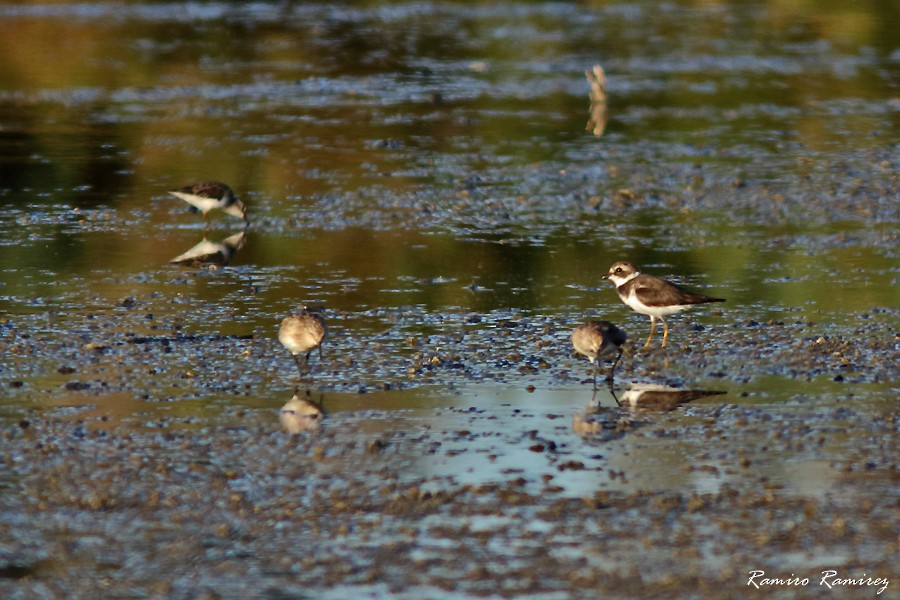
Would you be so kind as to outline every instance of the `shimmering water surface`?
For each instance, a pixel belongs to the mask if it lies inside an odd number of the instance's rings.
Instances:
[[[363,435],[444,432],[442,450],[423,456],[417,447],[395,458],[403,475],[477,486],[520,476],[538,491],[540,470],[579,461],[583,467],[559,469],[554,482],[572,498],[603,490],[662,489],[714,494],[743,479],[705,452],[704,419],[733,419],[737,430],[751,422],[746,439],[727,434],[726,444],[769,448],[757,419],[772,418],[789,430],[812,417],[833,434],[820,443],[776,445],[765,460],[753,459],[754,480],[800,496],[855,495],[830,465],[853,448],[895,445],[896,438],[855,441],[849,430],[869,420],[896,423],[900,354],[900,116],[900,7],[892,3],[774,2],[343,2],[0,3],[0,349],[1,414],[10,425],[24,419],[82,420],[98,430],[169,430],[254,421],[278,429],[278,410],[296,386],[294,364],[274,338],[280,319],[300,303],[323,306],[331,330],[324,359],[300,388],[325,399],[326,426]],[[728,301],[672,319],[669,349],[640,350],[650,323],[621,304],[602,275],[618,259]],[[203,219],[165,191],[205,179],[226,181],[248,203],[251,223],[228,265],[188,267],[168,263],[206,238],[217,243],[242,231],[234,218],[217,214],[205,233]],[[586,315],[610,319],[629,331],[630,341],[614,390],[592,395],[586,361],[571,355],[568,334]],[[624,392],[649,385],[722,392],[661,412],[616,407]],[[602,64],[609,81],[604,134],[590,134],[587,70]],[[872,489],[896,493],[889,465],[877,464]]]

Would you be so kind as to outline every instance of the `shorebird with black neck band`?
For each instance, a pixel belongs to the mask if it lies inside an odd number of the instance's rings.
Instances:
[[[662,347],[665,348],[668,336],[668,326],[664,317],[677,313],[694,305],[715,302],[724,302],[724,299],[707,296],[687,290],[675,284],[655,276],[641,273],[638,267],[629,262],[615,262],[603,278],[611,281],[616,286],[616,290],[621,300],[636,312],[649,316],[651,320],[651,331],[644,348],[648,347],[654,334],[657,320],[663,321],[664,329]]]
[[[572,332],[571,339],[574,348],[577,353],[586,356],[593,366],[593,385],[596,390],[596,381],[600,359],[616,354],[612,367],[606,378],[608,382],[613,380],[614,371],[623,353],[623,345],[627,339],[626,333],[608,321],[597,321],[591,320],[579,326]]]
[[[247,216],[247,209],[245,204],[237,198],[231,188],[226,184],[215,181],[205,181],[170,191],[169,193],[183,200],[203,213],[204,219],[208,227],[208,212],[217,209],[243,220],[246,228],[249,223]]]

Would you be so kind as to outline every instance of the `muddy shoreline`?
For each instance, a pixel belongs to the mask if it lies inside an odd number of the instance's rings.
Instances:
[[[176,313],[162,314],[146,307],[83,317],[73,313],[65,318],[74,335],[62,336],[36,329],[33,318],[24,315],[5,319],[0,340],[9,374],[5,386],[13,397],[42,391],[54,395],[62,389],[89,395],[126,392],[140,399],[170,401],[212,394],[250,396],[272,387],[302,383],[303,387],[321,391],[360,392],[431,385],[442,387],[493,382],[504,385],[553,387],[582,381],[588,369],[574,356],[568,338],[572,328],[585,319],[578,314],[525,316],[519,311],[495,311],[490,314],[445,311],[430,314],[420,307],[367,311],[364,318],[385,324],[375,334],[354,331],[344,322],[360,317],[351,314],[329,313],[331,332],[323,362],[316,359],[313,374],[299,383],[287,353],[273,337],[250,333],[237,335],[187,333]],[[753,314],[753,308],[739,307],[735,310],[706,311],[720,317],[717,324],[702,324],[710,319],[690,314],[673,319],[672,344],[664,350],[657,339],[649,349],[641,347],[649,322],[635,313],[628,320],[629,341],[616,377],[621,381],[654,381],[682,386],[709,378],[744,384],[758,377],[779,376],[799,381],[826,378],[845,384],[886,384],[896,379],[900,352],[899,309],[882,307],[847,317],[845,326],[798,320],[786,310],[783,320],[724,322],[722,318]],[[165,298],[153,303],[164,312]]]
[[[559,320],[538,317],[500,318],[442,314],[441,322],[454,331],[411,339],[404,350],[360,352],[342,359],[355,340],[337,331],[304,396],[333,407],[320,427],[291,436],[280,429],[278,407],[291,393],[293,364],[272,339],[243,336],[105,333],[47,344],[49,334],[24,334],[6,322],[5,351],[31,365],[58,365],[53,386],[46,379],[5,383],[16,403],[7,406],[0,439],[2,478],[0,588],[5,597],[324,597],[493,597],[590,598],[600,594],[672,597],[717,595],[754,597],[746,582],[749,571],[814,576],[826,568],[857,577],[862,572],[891,578],[900,548],[896,403],[876,395],[895,381],[898,349],[890,327],[874,319],[853,330],[832,326],[824,337],[813,323],[745,322],[713,327],[680,320],[670,349],[638,349],[632,339],[615,387],[617,402],[642,380],[681,391],[699,383],[728,391],[678,405],[617,405],[606,390],[591,399],[587,363],[571,355]],[[767,400],[765,377],[798,381],[798,392],[787,402]],[[432,395],[414,408],[384,409],[386,399],[419,390]],[[206,364],[203,356],[238,364],[239,377],[229,382],[211,375],[226,362]],[[150,411],[218,397],[187,416]],[[534,403],[496,399],[487,390],[507,388],[534,398]],[[134,400],[118,415],[102,399],[124,395]],[[112,332],[123,325],[93,315],[94,332]],[[841,597],[873,597],[867,588],[844,590]],[[66,398],[54,406],[33,405],[42,399]],[[812,583],[800,596],[821,594]],[[165,316],[153,325],[166,331]]]
[[[847,406],[839,415],[808,404],[791,417],[772,410],[717,403],[688,408],[688,412],[636,414],[620,407],[603,409],[601,434],[587,435],[584,449],[573,446],[568,422],[552,411],[521,415],[500,441],[490,441],[481,461],[496,461],[516,446],[534,456],[526,473],[513,467],[480,484],[461,484],[454,475],[423,475],[415,463],[453,461],[458,454],[473,453],[497,436],[498,410],[474,406],[458,410],[459,429],[437,429],[411,415],[334,413],[318,431],[289,436],[278,429],[274,410],[244,410],[199,426],[109,431],[80,421],[27,416],[2,428],[0,455],[5,463],[2,500],[2,580],[3,597],[108,597],[233,598],[263,595],[286,598],[396,595],[400,597],[513,596],[594,597],[598,594],[683,597],[685,591],[704,596],[727,590],[732,597],[753,597],[745,582],[749,569],[814,574],[827,567],[849,574],[892,575],[900,537],[896,489],[900,476],[896,455],[897,411],[887,404],[880,415]],[[602,457],[613,445],[648,446],[663,454],[682,438],[704,440],[682,457],[682,475],[723,478],[716,493],[690,493],[653,485],[629,491],[603,487],[639,476],[639,469],[612,470]],[[805,445],[829,448],[834,436],[847,436],[842,448],[819,452],[833,457],[826,469],[837,483],[826,494],[802,494],[758,474],[764,464]],[[593,476],[597,491],[571,496],[564,480],[571,471]],[[871,597],[871,590],[852,590],[848,597]],[[547,433],[546,422],[563,424]]]

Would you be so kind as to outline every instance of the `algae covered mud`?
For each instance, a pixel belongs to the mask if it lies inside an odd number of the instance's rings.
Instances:
[[[0,199],[0,299],[0,465],[0,594],[4,597],[540,597],[655,596],[890,597],[900,584],[897,437],[900,348],[900,205],[896,169],[900,159],[898,10],[889,4],[767,2],[579,3],[9,3],[0,5]],[[668,346],[641,349],[651,326],[599,278],[619,259],[727,302],[670,318]],[[293,397],[299,373],[276,337],[280,320],[299,305],[321,306],[330,333],[291,410],[321,404],[327,414],[293,436],[282,431],[281,407]],[[614,387],[592,390],[588,362],[572,353],[568,335],[587,318],[609,319],[630,334]],[[165,191],[203,180],[225,180],[248,206],[249,229],[227,215],[211,215],[211,225]],[[585,70],[604,66],[608,95],[603,133],[590,116]]]

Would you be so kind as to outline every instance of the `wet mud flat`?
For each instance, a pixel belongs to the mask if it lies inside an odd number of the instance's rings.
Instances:
[[[572,356],[567,335],[584,318],[580,312],[408,307],[333,311],[324,361],[315,361],[307,399],[323,399],[329,413],[318,428],[291,436],[280,430],[278,408],[294,393],[295,367],[272,333],[214,334],[185,324],[182,301],[156,291],[127,297],[115,305],[15,315],[2,323],[3,366],[10,375],[0,441],[0,532],[0,593],[5,597],[274,597],[487,597],[706,596],[757,597],[747,582],[751,570],[811,579],[799,595],[821,597],[818,574],[827,569],[855,579],[864,575],[892,578],[900,549],[896,393],[898,348],[896,308],[875,308],[834,321],[814,322],[792,310],[753,305],[673,319],[669,348],[641,349],[648,322],[636,316],[625,323],[633,335],[617,374],[616,399],[604,388],[592,395],[586,360]],[[682,404],[648,407],[626,403],[625,393],[641,383],[722,392]],[[869,586],[839,590],[840,597],[873,597]],[[409,409],[396,399],[421,391],[429,396]],[[766,591],[769,597],[793,597],[797,589]],[[190,272],[186,278],[220,277],[221,273]],[[519,392],[512,400],[497,396],[499,389]],[[260,318],[277,324],[277,314],[262,312]]]
[[[820,571],[835,570],[843,577],[878,576],[892,579],[885,598],[895,594],[900,508],[896,494],[900,471],[896,456],[897,412],[893,404],[824,410],[815,402],[797,403],[789,410],[711,402],[667,412],[641,412],[613,406],[588,410],[593,428],[579,436],[573,432],[586,415],[561,406],[528,410],[507,404],[480,409],[476,402],[469,406],[412,411],[335,412],[316,430],[289,436],[278,429],[274,410],[237,409],[203,424],[104,429],[101,423],[33,415],[2,425],[0,455],[4,465],[0,498],[0,591],[5,598],[61,597],[278,598],[404,597],[412,598],[532,596],[546,598],[718,596],[756,597],[747,584],[749,570],[811,578],[804,590],[770,589],[766,597],[829,597],[818,584]],[[713,482],[705,489],[641,480],[642,470],[661,470],[656,462],[677,453],[668,477]],[[796,483],[813,464],[784,459],[807,451],[818,458],[829,485],[814,492]],[[835,597],[875,597],[875,587],[834,589]],[[784,484],[767,474],[784,467]]]
[[[12,397],[0,433],[0,539],[0,593],[5,597],[229,598],[488,597],[592,598],[604,594],[623,597],[757,596],[747,577],[755,569],[774,577],[809,577],[804,589],[772,588],[766,597],[823,596],[819,573],[835,569],[843,578],[888,577],[892,591],[900,545],[897,448],[898,410],[892,389],[898,362],[894,316],[888,309],[846,325],[751,320],[700,325],[688,318],[675,322],[669,349],[640,349],[642,338],[629,344],[613,395],[604,388],[592,395],[586,362],[570,355],[567,337],[579,314],[548,317],[444,311],[423,334],[424,310],[389,311],[392,326],[363,343],[339,326],[303,397],[332,408],[318,428],[288,436],[278,424],[278,408],[293,392],[293,364],[274,339],[263,336],[215,336],[185,333],[158,305],[150,328],[141,304],[128,305],[115,320],[94,314],[80,335],[63,337],[38,327],[5,327],[6,364],[14,360],[21,380],[5,384]],[[642,382],[657,382],[677,391],[699,386],[728,392],[669,406],[629,404],[625,392]],[[425,390],[434,395],[410,408],[386,408],[395,398]],[[874,597],[876,586],[832,589],[836,597]],[[772,393],[772,379],[797,382],[788,398]],[[131,398],[122,415],[105,398]],[[512,401],[497,390],[517,390]]]
[[[900,319],[896,292],[900,222],[896,150],[896,17],[886,8],[816,6],[627,3],[458,6],[447,4],[333,6],[325,4],[192,5],[198,24],[160,3],[8,6],[1,16],[12,75],[3,83],[4,201],[0,337],[0,598],[301,598],[896,597],[900,559],[897,444]],[[598,280],[609,264],[624,259],[729,300],[724,307],[674,317],[668,349],[640,349],[649,327]],[[325,305],[331,336],[299,399],[321,401],[329,412],[318,426],[291,436],[281,430],[279,409],[294,393],[296,369],[274,334],[286,311],[307,300]],[[164,190],[211,176],[229,182],[251,206],[252,224],[243,237],[225,218],[212,223],[215,240],[236,242],[228,265],[179,268],[167,263],[205,245],[204,223]],[[587,362],[571,355],[569,333],[587,317],[609,318],[630,334],[614,390],[591,391]],[[600,62],[610,75],[610,120],[602,138],[587,135],[586,69]],[[810,578],[802,587],[754,588],[747,579],[756,570],[776,578]],[[822,586],[819,574],[830,569],[841,579],[890,578],[888,584]],[[76,65],[47,52],[44,31],[57,33]],[[661,389],[668,401],[641,404],[642,393]]]
[[[301,381],[287,351],[274,338],[278,314],[268,316],[271,334],[245,327],[246,333],[222,334],[191,331],[184,323],[182,304],[156,292],[87,314],[82,307],[66,315],[54,311],[11,317],[0,322],[0,364],[8,375],[4,385],[14,404],[17,398],[27,405],[67,393],[80,393],[87,403],[93,396],[125,392],[137,399],[168,402],[217,396],[240,401],[299,385],[321,392],[365,392],[433,386],[441,391],[474,384],[494,383],[504,386],[549,388],[582,383],[590,372],[585,361],[573,354],[569,334],[586,317],[573,311],[532,311],[497,309],[482,313],[451,307],[436,312],[420,305],[328,312],[329,333],[323,358],[313,357],[311,373]],[[843,323],[812,321],[790,309],[739,307],[731,310],[712,310],[703,316],[683,315],[673,319],[669,348],[661,348],[659,334],[648,349],[642,346],[649,326],[645,317],[632,313],[626,322],[630,337],[616,375],[620,382],[651,382],[684,387],[705,379],[734,388],[766,377],[778,377],[791,381],[822,379],[845,384],[851,394],[853,384],[887,385],[897,380],[900,353],[900,309],[876,308],[843,317]]]
[[[279,430],[278,409],[294,392],[296,369],[273,335],[284,310],[283,269],[237,265],[215,271],[159,268],[125,274],[101,271],[96,279],[115,279],[118,297],[68,280],[49,284],[65,293],[21,302],[22,311],[0,322],[0,365],[8,401],[3,405],[0,493],[0,594],[4,597],[116,597],[227,598],[532,596],[550,598],[717,596],[758,597],[760,591],[746,584],[750,571],[810,577],[807,588],[766,590],[767,597],[823,596],[816,574],[834,569],[843,577],[894,577],[900,538],[896,447],[900,314],[888,301],[850,310],[820,302],[811,309],[756,299],[673,319],[669,348],[640,349],[649,326],[645,317],[613,312],[632,337],[616,379],[620,395],[637,383],[728,392],[662,410],[621,407],[602,389],[599,408],[592,403],[587,362],[571,355],[569,333],[586,315],[581,305],[613,311],[614,295],[579,284],[569,299],[539,308],[505,308],[495,295],[485,310],[454,302],[328,306],[331,337],[310,381],[303,383],[333,409],[319,429],[290,436]],[[855,250],[873,239],[887,247],[894,234],[875,228],[858,238],[826,233],[803,240],[811,254],[830,244]],[[404,276],[377,281],[378,291],[408,285],[408,292],[467,284],[437,272],[432,280]],[[411,410],[391,404],[421,389],[434,393]],[[348,281],[334,277],[322,286],[325,299],[341,297]],[[472,387],[520,391],[514,401],[499,400]],[[465,293],[489,296],[499,283],[482,280]],[[873,597],[875,588],[833,590],[840,597]],[[748,294],[736,287],[717,291],[729,298]],[[875,274],[893,277],[890,265]]]

